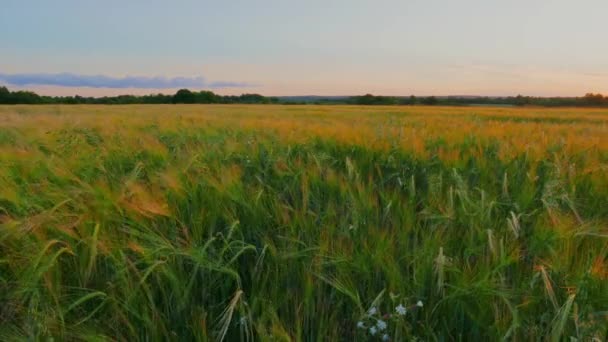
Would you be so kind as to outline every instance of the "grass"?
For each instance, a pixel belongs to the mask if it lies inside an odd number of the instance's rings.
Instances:
[[[232,340],[292,341],[381,340],[384,333],[392,340],[606,340],[608,322],[608,111],[591,109],[308,106],[11,106],[0,107],[0,340]],[[403,316],[394,309],[400,305],[408,310]],[[378,319],[388,324],[385,330],[379,329]]]

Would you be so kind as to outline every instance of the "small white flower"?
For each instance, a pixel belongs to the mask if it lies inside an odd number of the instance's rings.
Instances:
[[[377,331],[377,329],[376,328],[372,326],[372,327],[369,328],[369,331],[371,335],[375,335]]]
[[[357,324],[357,328],[363,329],[365,328],[365,324],[361,321],[360,320]]]
[[[389,341],[389,339],[390,339],[388,334],[384,334],[382,337],[382,340],[385,341]]]
[[[399,304],[395,309],[396,313],[402,316],[406,314],[407,310],[402,304]]]
[[[416,306],[421,307],[423,307],[423,302],[419,300],[416,305]]]
[[[368,311],[368,315],[370,316],[376,314],[377,312],[377,311],[376,307],[371,307]]]
[[[381,331],[385,330],[387,328],[387,324],[386,322],[382,320],[378,320],[376,324],[377,328]]]

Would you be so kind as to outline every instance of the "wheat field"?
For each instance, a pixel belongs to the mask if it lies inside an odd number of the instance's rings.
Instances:
[[[300,341],[356,341],[549,340],[606,341],[608,335],[608,109],[475,107],[216,105],[49,106],[0,106],[0,340]]]

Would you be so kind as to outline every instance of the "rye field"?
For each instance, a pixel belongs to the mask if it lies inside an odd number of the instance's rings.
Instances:
[[[269,105],[166,105],[92,106],[0,106],[0,340],[113,341],[468,341],[605,341],[608,337],[608,109],[558,108],[289,106]]]

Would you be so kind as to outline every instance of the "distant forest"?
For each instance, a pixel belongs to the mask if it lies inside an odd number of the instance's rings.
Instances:
[[[257,94],[243,94],[239,96],[219,95],[209,91],[191,91],[187,89],[178,90],[174,95],[156,94],[140,96],[132,95],[124,95],[108,97],[56,96],[42,96],[30,91],[11,91],[5,87],[0,87],[0,104],[342,104],[365,105],[443,105],[464,106],[485,105],[508,106],[532,106],[555,107],[580,106],[589,107],[608,107],[608,96],[597,94],[589,93],[581,97],[533,97],[520,95],[513,97],[440,96],[418,97],[412,95],[406,97],[365,95],[361,96],[303,96],[281,97],[268,97]]]

